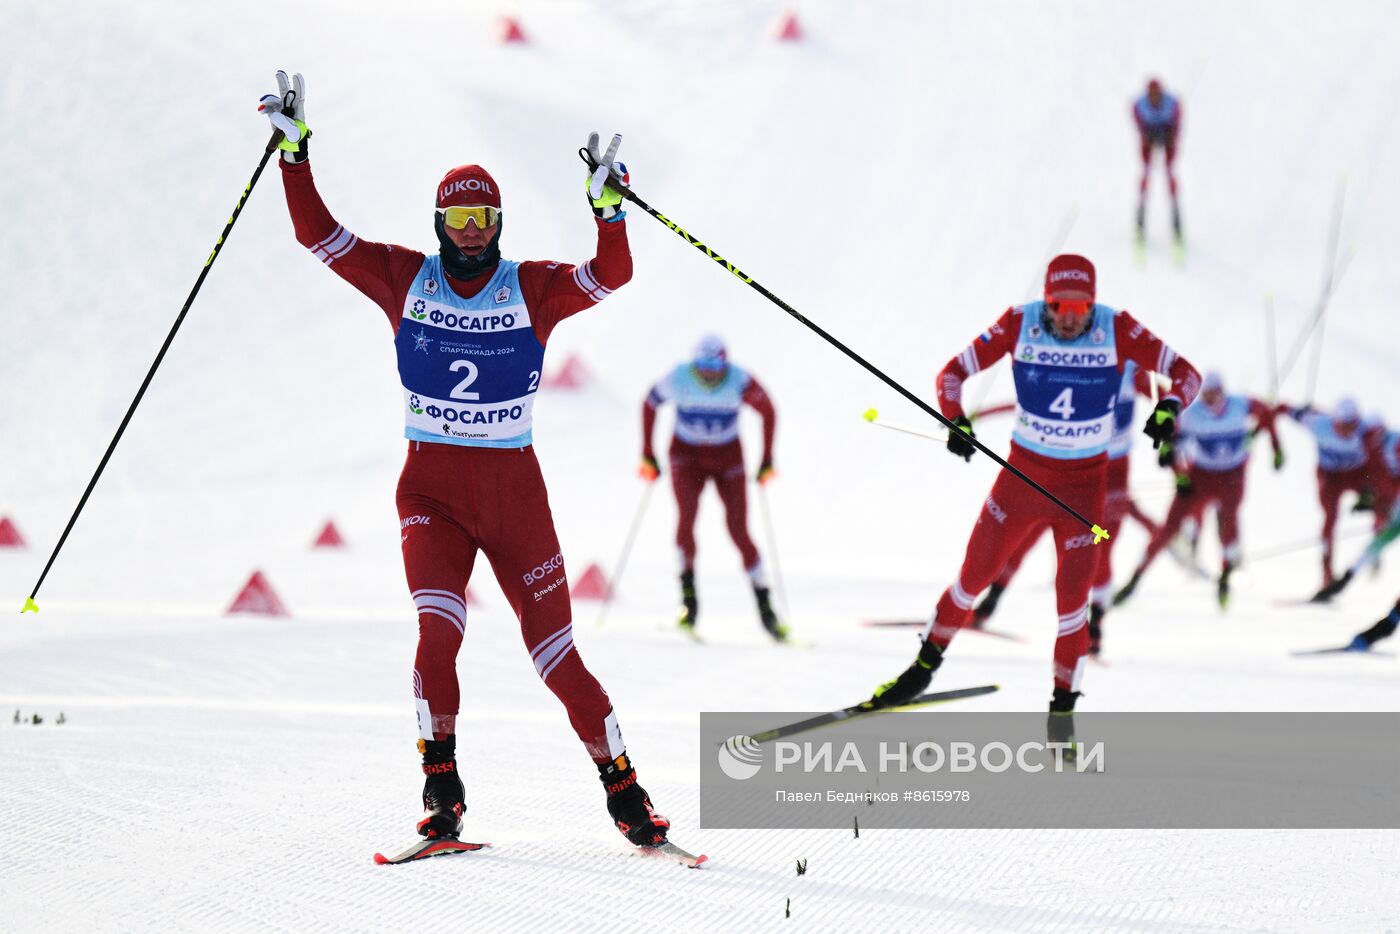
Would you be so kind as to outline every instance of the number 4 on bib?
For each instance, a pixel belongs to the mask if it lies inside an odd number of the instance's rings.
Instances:
[[[1048,406],[1049,411],[1058,415],[1063,419],[1068,420],[1073,417],[1075,410],[1072,404],[1073,388],[1065,388]]]

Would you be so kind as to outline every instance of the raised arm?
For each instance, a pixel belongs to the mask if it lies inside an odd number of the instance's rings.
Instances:
[[[280,93],[263,95],[258,108],[285,137],[279,145],[279,162],[289,209],[298,241],[334,271],[381,307],[396,331],[401,318],[403,300],[422,263],[423,255],[417,252],[362,240],[339,224],[327,209],[316,188],[309,162],[309,143],[312,133],[305,121],[305,83],[300,73],[291,77],[280,71],[276,75]]]
[[[396,246],[363,240],[336,221],[324,203],[316,187],[309,161],[294,163],[283,161],[281,165],[285,193],[297,240],[333,271],[377,304],[396,328],[401,319],[404,299],[423,261],[423,253]]]
[[[531,310],[535,334],[542,345],[546,344],[553,329],[559,322],[601,301],[630,280],[633,269],[621,196],[609,181],[600,198],[589,197],[597,227],[597,246],[594,258],[578,266],[556,263],[522,263],[520,270],[521,286]],[[625,165],[613,163],[614,174],[625,181],[629,177]]]

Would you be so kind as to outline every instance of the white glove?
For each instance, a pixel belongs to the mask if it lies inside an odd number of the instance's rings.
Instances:
[[[304,120],[304,80],[301,74],[296,74],[289,80],[287,73],[280,70],[275,74],[279,89],[278,95],[266,94],[259,100],[258,111],[268,116],[273,127],[283,133],[285,137],[279,145],[282,159],[289,163],[305,162],[308,156],[307,145],[311,132]]]
[[[595,215],[606,220],[614,220],[623,214],[621,206],[623,194],[630,182],[630,176],[624,163],[613,161],[622,140],[621,134],[615,134],[605,153],[599,153],[599,134],[590,132],[587,150],[596,167],[587,180],[587,193]]]

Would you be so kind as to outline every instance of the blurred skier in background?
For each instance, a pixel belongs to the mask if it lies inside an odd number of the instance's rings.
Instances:
[[[1378,491],[1374,505],[1378,527],[1375,535],[1361,554],[1342,575],[1324,586],[1311,600],[1316,603],[1326,603],[1343,590],[1366,568],[1379,568],[1380,553],[1400,537],[1400,431],[1387,431],[1376,444],[1379,451],[1380,465],[1372,471],[1371,480]],[[1388,517],[1382,524],[1382,516]]]
[[[753,588],[762,626],[776,640],[785,641],[789,633],[772,608],[770,585],[758,550],[748,531],[746,475],[739,433],[739,410],[747,404],[762,417],[763,450],[755,479],[762,486],[774,479],[773,446],[777,415],[768,394],[752,375],[728,361],[726,348],[719,336],[702,337],[691,360],[677,366],[650,388],[642,407],[643,452],[640,474],[651,483],[661,474],[652,441],[658,407],[670,401],[676,404],[675,426],[668,453],[671,478],[678,511],[677,542],[682,600],[678,624],[693,636],[699,614],[693,567],[697,549],[694,533],[700,495],[712,479],[724,506],[728,529]]]
[[[1323,587],[1329,587],[1336,579],[1333,564],[1335,533],[1342,494],[1351,492],[1360,496],[1373,485],[1369,468],[1371,458],[1361,426],[1361,415],[1356,402],[1350,398],[1343,398],[1330,415],[1308,405],[1296,406],[1281,404],[1277,410],[1301,425],[1311,433],[1317,445],[1318,458],[1317,475],[1318,495],[1323,511],[1323,522],[1321,530]],[[1387,517],[1379,512],[1376,517],[1377,530],[1383,526]]]
[[[589,197],[597,232],[597,255],[583,264],[511,261],[501,258],[502,202],[499,185],[482,166],[463,165],[448,171],[437,187],[433,216],[437,245],[431,253],[361,239],[336,221],[317,192],[309,161],[302,78],[278,72],[279,94],[264,96],[259,109],[300,138],[281,143],[281,174],[297,240],[318,259],[380,307],[393,330],[404,400],[408,454],[397,488],[404,567],[418,615],[419,637],[413,679],[425,783],[418,832],[428,839],[455,839],[461,830],[465,796],[455,759],[456,721],[460,703],[456,664],[466,625],[465,592],[479,551],[485,555],[516,615],[539,676],[566,708],[570,723],[596,765],[606,790],[608,811],[620,831],[637,846],[665,843],[669,823],[656,814],[632,767],[609,697],[584,665],[573,643],[569,594],[561,551],[532,442],[532,409],[549,335],[562,320],[592,307],[631,279],[632,267],[620,194],[613,186]],[[491,761],[495,770],[515,769],[507,750],[496,750]],[[625,184],[627,169],[617,162],[618,184]]]
[[[1241,395],[1227,394],[1221,374],[1213,371],[1205,376],[1198,399],[1180,414],[1175,465],[1176,493],[1163,524],[1153,536],[1127,584],[1114,597],[1115,606],[1126,601],[1134,592],[1149,566],[1178,532],[1189,516],[1200,522],[1207,507],[1215,507],[1222,554],[1221,572],[1217,582],[1217,597],[1222,609],[1228,606],[1231,574],[1238,567],[1242,554],[1239,529],[1239,511],[1244,498],[1251,441],[1260,430],[1268,433],[1272,446],[1274,471],[1282,470],[1284,457],[1275,426],[1273,409],[1261,401]]]
[[[1383,420],[1377,413],[1362,418],[1361,428],[1368,461],[1368,486],[1363,490],[1352,511],[1374,511],[1378,517],[1387,515],[1400,493],[1400,447],[1400,432],[1388,429]]]
[[[1176,97],[1166,92],[1160,80],[1153,78],[1148,82],[1145,92],[1133,103],[1132,112],[1139,135],[1142,164],[1136,220],[1137,236],[1140,244],[1145,241],[1146,199],[1153,153],[1159,148],[1163,153],[1165,174],[1171,199],[1173,231],[1176,241],[1180,243],[1183,236],[1174,166],[1181,123],[1181,103]]]
[[[964,436],[973,434],[961,402],[964,381],[1011,354],[1018,409],[1008,461],[1092,521],[1105,515],[1109,447],[1125,363],[1166,375],[1171,384],[1143,428],[1158,448],[1172,449],[1179,411],[1195,399],[1201,380],[1193,366],[1126,312],[1096,302],[1095,266],[1080,255],[1061,255],[1049,262],[1042,300],[1011,308],[942,369],[936,384],[942,412],[959,427],[948,435],[949,453],[970,460],[977,448]],[[1053,741],[1068,741],[1088,645],[1089,597],[1098,561],[1092,532],[1008,470],[1001,470],[972,530],[961,571],[939,600],[914,663],[897,678],[878,687],[866,704],[873,708],[900,706],[926,690],[951,640],[969,621],[975,596],[985,589],[1022,542],[1048,529],[1054,537],[1057,555],[1058,636],[1054,648],[1053,689],[1047,732]]]

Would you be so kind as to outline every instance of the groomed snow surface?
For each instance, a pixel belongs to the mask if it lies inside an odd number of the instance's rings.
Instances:
[[[635,856],[609,824],[593,769],[521,647],[515,622],[489,575],[478,573],[460,669],[469,833],[494,849],[406,867],[375,867],[370,854],[410,843],[419,787],[410,681],[416,626],[399,565],[393,488],[404,450],[391,344],[383,315],[294,243],[274,166],[260,183],[41,595],[42,612],[0,625],[0,930],[405,930],[409,929],[1381,931],[1396,927],[1396,831],[715,831],[698,828],[699,710],[817,711],[853,702],[909,663],[914,636],[859,627],[861,619],[925,617],[952,576],[994,469],[862,422],[867,406],[908,425],[927,424],[915,410],[643,214],[630,214],[635,282],[554,333],[548,365],[579,355],[594,376],[581,392],[544,391],[536,408],[536,440],[571,577],[613,564],[639,497],[637,415],[644,389],[708,330],[722,333],[779,404],[778,481],[768,489],[791,623],[810,650],[768,645],[712,497],[699,526],[703,648],[674,633],[673,505],[659,488],[604,626],[594,602],[575,606],[578,649],[611,694],[642,779],[682,845],[711,854],[703,873]],[[1058,230],[1098,264],[1101,299],[1130,309],[1202,368],[1222,368],[1233,390],[1269,392],[1263,302],[1273,293],[1282,356],[1314,310],[1338,179],[1347,185],[1339,253],[1355,252],[1328,315],[1315,398],[1326,406],[1347,392],[1394,424],[1400,417],[1397,127],[1399,10],[1389,4],[795,3],[805,41],[774,42],[775,3],[516,2],[528,44],[500,46],[493,3],[52,4],[13,0],[0,9],[0,266],[8,296],[0,324],[0,515],[12,517],[29,547],[0,550],[0,591],[19,609],[258,157],[268,129],[253,107],[279,67],[305,72],[316,178],[337,219],[363,237],[430,248],[433,184],[457,162],[486,164],[505,194],[507,256],[579,260],[593,247],[576,150],[591,129],[626,133],[622,154],[642,195],[927,399],[937,370],[1008,304],[1030,298]],[[1163,558],[1108,628],[1106,658],[1085,680],[1082,710],[1397,710],[1400,668],[1393,656],[1292,658],[1290,650],[1342,643],[1395,601],[1397,555],[1328,609],[1276,609],[1319,584],[1312,444],[1286,425],[1287,470],[1256,460],[1243,516],[1247,562],[1229,613],[1218,612],[1212,587]],[[1023,644],[962,635],[935,682],[943,688],[997,682],[1003,690],[959,709],[1044,710],[1055,621],[1049,550],[1029,559],[996,616]],[[1171,263],[1161,180],[1154,181],[1148,263],[1135,264],[1129,236],[1138,161],[1127,105],[1151,73],[1185,97],[1180,179],[1190,253],[1184,270]],[[294,614],[288,620],[221,615],[251,570],[261,567]],[[1140,449],[1132,481],[1146,510],[1164,513],[1170,482]],[[1308,396],[1311,347],[1282,385],[1286,400]],[[331,516],[350,547],[313,553],[308,542]],[[1366,516],[1344,517],[1340,561],[1365,542]],[[1132,527],[1115,553],[1121,578],[1145,543]],[[982,376],[994,403],[1011,391],[1003,371]],[[987,420],[981,435],[1004,450],[1008,425]],[[1209,526],[1202,561],[1218,559]]]

